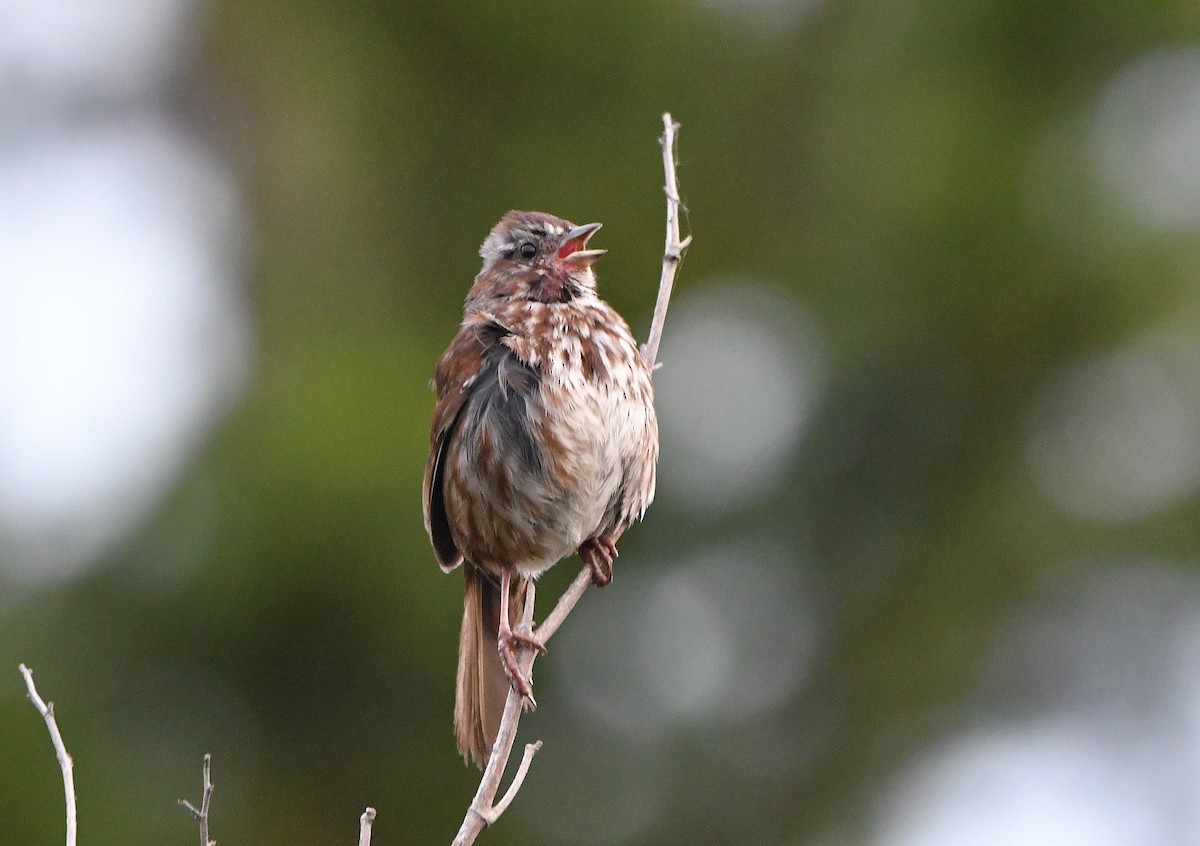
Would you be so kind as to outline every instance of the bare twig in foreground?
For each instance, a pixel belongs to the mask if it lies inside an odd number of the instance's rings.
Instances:
[[[657,361],[657,356],[676,271],[686,249],[692,241],[692,236],[680,239],[679,215],[680,201],[675,169],[674,144],[675,135],[680,126],[674,122],[669,112],[663,115],[664,133],[660,140],[663,152],[663,161],[665,178],[664,189],[667,204],[665,245],[659,289],[654,313],[648,338],[641,351],[644,360],[653,369]]]
[[[522,710],[522,697],[515,690],[509,689],[498,733],[478,788],[452,846],[470,846],[484,828],[494,822],[507,808],[520,788],[541,742],[526,745],[521,762],[507,791],[499,801],[495,800],[503,773],[511,755]],[[641,350],[642,358],[654,369],[675,274],[684,251],[691,242],[691,235],[681,241],[679,229],[679,195],[675,171],[674,138],[678,126],[667,112],[663,117],[664,133],[660,141],[663,151],[667,205],[667,234],[659,291],[648,340]],[[536,639],[545,644],[558,629],[592,583],[591,569],[585,565],[535,632]],[[530,580],[520,630],[532,631],[535,588]],[[521,671],[530,678],[536,654],[526,648],[520,660]]]
[[[534,755],[543,746],[540,740],[534,743],[526,744],[522,759],[508,789],[500,800],[494,804],[488,817],[489,824],[499,817],[507,808],[516,795],[522,785],[532,761]]]
[[[73,778],[73,761],[67,751],[55,719],[53,703],[43,701],[36,690],[31,669],[22,663],[19,669],[24,678],[29,698],[43,718],[48,728],[62,774],[66,807],[66,846],[75,846],[77,837],[76,799]]]
[[[177,800],[179,805],[189,811],[198,824],[201,846],[215,846],[215,842],[209,838],[209,813],[211,798],[214,787],[210,777],[211,765],[211,754],[205,754],[203,761],[203,791],[201,805],[199,809],[187,800],[181,799]]]
[[[522,696],[510,687],[495,742],[479,786],[453,842],[453,846],[466,846],[473,843],[482,829],[495,821],[511,801],[524,778],[529,763],[540,744],[527,746],[521,768],[497,810],[495,799],[503,773],[512,750],[522,709]],[[518,631],[531,631],[536,590],[531,579],[527,584],[524,609]],[[525,676],[530,678],[535,653],[527,648],[522,653],[520,667]]]
[[[372,825],[376,815],[376,810],[368,806],[360,817],[360,823],[359,846],[370,846]]]
[[[514,799],[524,780],[535,754],[542,746],[540,741],[526,745],[521,762],[506,793],[499,801],[495,800],[501,778],[510,758],[523,708],[520,694],[511,688],[508,693],[497,737],[482,777],[480,785],[452,846],[468,846],[485,827],[495,822]],[[535,637],[544,644],[552,637],[592,583],[591,567],[584,566],[541,625],[534,630]],[[524,615],[520,625],[520,629],[532,629],[532,619],[536,590],[532,580],[527,587]],[[522,672],[530,676],[536,652],[523,650],[520,664]]]

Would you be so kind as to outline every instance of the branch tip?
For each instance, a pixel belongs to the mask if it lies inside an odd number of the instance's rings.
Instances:
[[[664,192],[666,198],[666,231],[663,262],[657,299],[648,339],[641,349],[644,361],[650,366],[652,374],[656,368],[657,356],[675,274],[682,260],[685,249],[691,242],[691,236],[681,240],[679,225],[679,211],[681,203],[678,189],[674,143],[676,131],[681,128],[667,112],[662,115],[664,130],[659,142],[663,150]]]
[[[372,824],[376,816],[376,809],[368,806],[360,817],[360,823],[359,846],[370,846]]]
[[[215,841],[211,840],[209,834],[209,812],[214,785],[211,780],[211,754],[205,754],[203,759],[202,776],[202,798],[200,808],[184,799],[177,800],[179,806],[187,810],[198,824],[201,846],[215,846]]]
[[[502,799],[494,805],[490,812],[489,824],[497,818],[504,812],[515,797],[524,781],[535,754],[542,746],[541,740],[526,745],[521,762],[511,784]]]
[[[28,697],[46,723],[61,771],[64,787],[64,797],[66,808],[66,846],[75,846],[77,839],[77,822],[76,799],[73,778],[73,761],[66,748],[54,714],[53,704],[44,702],[36,689],[31,669],[22,662],[18,668],[25,681]]]

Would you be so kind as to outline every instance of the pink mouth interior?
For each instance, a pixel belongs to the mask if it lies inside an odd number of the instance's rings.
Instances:
[[[561,260],[580,250],[585,247],[587,238],[574,238],[563,243],[559,248],[557,252],[557,257]]]

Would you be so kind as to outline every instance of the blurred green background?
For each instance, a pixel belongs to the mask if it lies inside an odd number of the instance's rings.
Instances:
[[[421,525],[420,487],[433,399],[427,380],[455,329],[483,236],[510,207],[603,222],[600,290],[645,337],[662,251],[661,112],[681,122],[679,177],[694,243],[681,269],[657,379],[664,438],[658,502],[624,541],[612,588],[589,594],[537,668],[539,711],[522,721],[522,739],[546,742],[514,807],[480,843],[1171,844],[1200,839],[1200,170],[1200,9],[1195,3],[698,0],[664,3],[177,2],[96,4],[117,21],[171,16],[152,63],[111,88],[8,71],[6,180],[30,172],[22,151],[152,118],[201,155],[224,189],[197,204],[205,259],[229,309],[181,340],[198,351],[171,384],[220,365],[225,386],[188,414],[192,433],[130,498],[119,529],[105,529],[105,499],[35,521],[12,466],[0,531],[0,845],[61,841],[61,783],[44,726],[24,697],[17,662],[30,664],[75,757],[82,843],[192,843],[196,829],[175,798],[199,799],[201,755],[214,754],[213,836],[222,844],[352,843],[363,806],[378,807],[377,845],[450,842],[479,778],[456,757],[450,727],[461,579],[438,572]],[[0,345],[0,421],[24,409],[14,372],[45,388],[44,362]],[[13,334],[31,286],[51,284],[18,261],[0,274]],[[168,197],[196,196],[195,183],[162,169]],[[543,580],[542,604],[576,572],[570,561]],[[32,474],[51,492],[75,483],[59,466]],[[89,320],[108,320],[102,273],[81,283],[101,296]],[[1,457],[32,453],[0,423]],[[37,67],[13,37],[0,39],[1,54]],[[96,40],[122,56],[122,33],[96,26]],[[98,350],[67,344],[68,373]],[[141,461],[135,440],[116,452],[118,469]],[[53,443],[56,417],[30,425]],[[68,229],[45,252],[73,250]],[[15,232],[26,207],[0,215]],[[46,23],[47,56],[61,35]]]

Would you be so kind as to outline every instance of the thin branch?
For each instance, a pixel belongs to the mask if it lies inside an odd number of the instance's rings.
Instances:
[[[201,805],[199,809],[187,800],[181,799],[177,800],[179,805],[190,812],[193,818],[198,823],[201,846],[215,846],[215,842],[209,838],[209,814],[211,798],[214,786],[211,780],[211,754],[205,754],[203,761],[203,791]]]
[[[359,846],[370,846],[371,838],[372,825],[376,815],[376,810],[368,806],[360,817],[360,821]]]
[[[499,802],[494,801],[504,772],[510,758],[523,708],[522,695],[509,688],[498,732],[479,786],[452,846],[469,846],[483,829],[495,822],[514,799],[524,780],[534,756],[541,746],[540,741],[526,746],[522,760],[508,790]],[[522,631],[533,631],[536,638],[544,644],[552,637],[592,583],[592,569],[585,565],[557,602],[553,610],[536,630],[532,626],[536,589],[533,580],[528,581],[523,616],[518,629]],[[534,650],[524,649],[519,660],[521,671],[530,677],[536,654]]]
[[[526,744],[522,760],[505,795],[492,808],[487,821],[489,825],[493,822],[504,812],[515,797],[522,785],[535,754],[543,746],[540,740],[534,743]]]
[[[673,122],[670,113],[663,113],[664,132],[660,140],[662,148],[665,179],[664,190],[666,197],[666,230],[664,254],[657,301],[648,338],[641,351],[643,359],[653,369],[657,361],[658,352],[676,271],[692,238],[680,239],[679,215],[680,201],[676,175],[676,165],[674,151],[674,141],[679,125]]]
[[[470,846],[483,829],[496,821],[513,800],[521,787],[541,742],[526,745],[522,759],[508,789],[499,801],[495,800],[503,774],[511,755],[523,706],[521,694],[509,688],[498,732],[478,789],[470,805],[452,846]],[[663,151],[667,205],[667,234],[660,285],[649,337],[641,352],[643,359],[654,369],[676,270],[692,236],[680,240],[679,223],[680,202],[675,171],[674,140],[678,126],[667,112],[663,117],[664,133],[660,141]],[[524,610],[519,630],[532,633],[544,644],[554,635],[592,583],[591,567],[584,566],[539,627],[533,628],[535,589],[532,579],[528,583]],[[534,650],[524,649],[519,660],[520,670],[530,678],[536,654]]]
[[[77,837],[76,798],[73,777],[73,761],[66,748],[55,718],[53,703],[43,701],[36,690],[31,669],[22,663],[19,669],[24,678],[29,698],[43,718],[48,728],[62,774],[66,809],[66,833],[65,840],[66,846],[75,846]]]
[[[589,587],[593,584],[591,567],[584,566],[571,584],[561,596],[553,610],[536,630],[536,638],[544,643],[551,638],[558,629]]]
[[[452,846],[469,846],[484,828],[494,822],[511,801],[520,785],[516,779],[504,798],[502,807],[497,811],[494,802],[504,770],[510,757],[523,707],[521,695],[514,689],[509,688],[498,732],[478,789],[470,805]],[[535,583],[531,580],[527,583],[525,604],[518,631],[531,631],[536,593]],[[525,648],[520,659],[520,670],[530,678],[536,651]],[[539,744],[532,751],[526,750],[526,757],[531,759]],[[523,781],[525,773],[518,771],[518,778]],[[528,764],[523,760],[523,769],[528,770]]]

